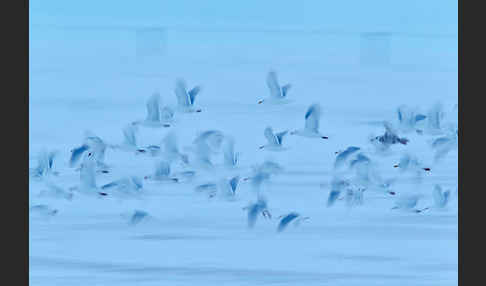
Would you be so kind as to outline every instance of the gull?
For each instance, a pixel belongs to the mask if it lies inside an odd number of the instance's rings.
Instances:
[[[162,141],[162,147],[163,145],[162,155],[168,162],[172,162],[178,160],[179,160],[185,164],[189,163],[187,155],[180,152],[178,147],[176,134],[172,131],[166,135]]]
[[[264,218],[271,218],[271,214],[269,212],[267,208],[267,201],[263,198],[259,198],[256,203],[250,203],[247,207],[243,208],[243,210],[247,210],[247,216],[248,228],[253,228],[255,225],[259,214],[262,214]]]
[[[441,186],[436,184],[432,192],[432,196],[434,201],[434,206],[437,208],[443,208],[448,204],[450,197],[450,190],[447,190],[443,192]]]
[[[258,104],[267,103],[288,103],[287,96],[288,92],[291,87],[291,84],[287,84],[281,87],[280,86],[278,82],[277,75],[275,71],[270,71],[267,75],[266,82],[270,92],[270,97],[266,99],[262,99],[258,101]]]
[[[416,209],[417,204],[420,197],[419,195],[408,195],[404,196],[398,197],[396,201],[395,200],[395,205],[392,209],[392,210],[397,209],[405,211],[410,211],[418,213],[422,212],[428,209],[429,208],[420,209]]]
[[[33,214],[46,217],[49,216],[53,216],[57,214],[58,212],[58,210],[52,208],[47,205],[43,204],[38,204],[40,205],[35,205],[29,208],[29,213],[32,214]]]
[[[346,160],[351,157],[351,155],[356,153],[356,152],[360,150],[360,148],[359,147],[351,146],[346,149],[346,150],[339,152],[335,160],[334,167],[336,169],[343,165]]]
[[[266,182],[270,179],[271,175],[279,173],[284,169],[278,164],[269,160],[267,160],[260,165],[252,166],[252,174],[248,177],[241,179],[244,181],[250,180],[251,185],[254,191],[258,193],[260,192],[261,185]]]
[[[199,134],[193,142],[193,143],[197,144],[199,143],[203,143],[207,144],[210,149],[214,151],[219,150],[223,142],[224,138],[224,136],[222,132],[217,130],[208,130]]]
[[[106,144],[100,137],[96,136],[90,132],[86,130],[84,141],[82,145],[71,150],[71,156],[69,162],[69,167],[74,167],[85,152],[89,150],[92,155],[91,156],[95,159],[97,168],[101,170],[101,172],[106,173],[108,172],[108,166],[104,162],[105,152],[108,147],[115,149],[117,148],[117,146]]]
[[[95,171],[96,165],[96,159],[92,152],[88,152],[84,157],[84,159],[81,165],[80,172],[80,181],[79,190],[86,192],[91,192],[98,189],[96,183]]]
[[[171,177],[171,171],[169,162],[165,161],[161,161],[156,165],[155,172],[153,175],[145,176],[144,179],[149,179],[157,181],[167,181],[178,182],[178,179],[176,178]]]
[[[169,121],[173,118],[173,112],[168,107],[164,108],[163,113],[161,112],[160,105],[161,98],[159,93],[155,92],[149,98],[146,104],[147,112],[147,116],[145,120],[138,120],[133,122],[134,125],[141,125],[147,127],[155,128],[164,127],[170,127]]]
[[[137,129],[137,125],[135,124],[127,124],[122,130],[124,138],[124,140],[120,146],[118,147],[121,149],[130,151],[134,151],[138,149],[137,145],[137,141],[136,134],[138,130]]]
[[[435,151],[434,158],[436,162],[443,158],[446,155],[455,147],[456,147],[458,137],[457,130],[451,134],[446,135],[440,137],[433,140],[431,146],[434,150]]]
[[[192,150],[195,156],[195,164],[203,168],[209,169],[215,167],[211,161],[211,155],[218,152],[218,151],[221,146],[224,137],[222,132],[215,130],[211,130],[200,133],[197,137],[193,142],[193,146]]]
[[[263,149],[271,151],[282,151],[287,149],[283,147],[282,142],[283,138],[288,132],[287,130],[274,134],[272,127],[266,127],[264,131],[264,135],[266,138],[268,142],[268,144],[259,147],[259,149]]]
[[[427,128],[428,126],[428,131],[432,134],[438,134],[442,133],[441,128],[441,122],[444,116],[444,114],[442,104],[438,103],[434,105],[429,109],[427,119],[428,117],[428,122]]]
[[[70,200],[72,200],[73,196],[73,194],[71,191],[67,191],[56,185],[52,183],[48,182],[46,184],[47,189],[44,189],[40,191],[38,196],[41,197],[45,197],[60,198]]]
[[[139,210],[135,210],[131,216],[130,219],[129,224],[134,225],[138,224],[144,220],[148,219],[150,217],[148,213],[145,211]]]
[[[348,207],[352,207],[358,205],[362,205],[363,203],[363,195],[366,188],[361,187],[352,185],[352,186],[346,189],[345,200]]]
[[[401,128],[404,131],[409,131],[413,129],[414,129],[418,132],[417,133],[421,134],[421,130],[417,129],[417,124],[423,121],[427,118],[427,116],[417,112],[405,105],[400,105],[397,109],[398,120]]]
[[[140,147],[136,150],[136,154],[144,154],[148,155],[152,157],[156,157],[160,155],[161,153],[161,147],[157,145],[149,145],[144,147]]]
[[[185,80],[181,79],[176,79],[176,86],[174,91],[176,95],[179,110],[186,113],[195,112],[201,112],[201,109],[194,108],[194,102],[196,97],[199,92],[200,94],[201,86],[196,86],[187,92]]]
[[[229,179],[222,179],[220,186],[222,193],[223,197],[224,196],[234,197],[236,195],[236,191],[240,178],[239,176],[235,176]]]
[[[45,150],[42,150],[39,154],[37,160],[37,166],[34,168],[29,169],[29,172],[30,176],[37,178],[41,178],[46,177],[51,174],[55,175],[59,174],[57,172],[53,171],[54,164],[54,160],[58,153],[57,151],[51,151],[49,152]]]
[[[334,177],[331,182],[331,190],[328,197],[327,203],[327,207],[329,207],[333,206],[336,201],[343,190],[350,186],[350,182],[348,180],[337,177]]]
[[[195,177],[196,173],[195,171],[189,170],[185,170],[187,171],[183,171],[174,173],[174,177],[178,179],[176,180],[179,182],[186,182],[190,181]]]
[[[97,186],[96,181],[96,159],[93,153],[89,152],[84,155],[83,160],[80,167],[80,181],[79,186],[74,187],[70,188],[71,191],[76,190],[86,194],[96,194],[104,196],[108,195],[104,192],[101,192]]]
[[[210,198],[214,197],[217,193],[218,187],[216,183],[210,182],[208,183],[202,184],[195,187],[195,191],[198,192],[200,192],[207,193],[209,197]]]
[[[321,109],[319,104],[313,104],[309,106],[305,115],[305,124],[304,128],[290,132],[291,135],[296,135],[313,138],[317,138],[328,139],[328,137],[323,135],[319,133],[319,123],[321,115]]]
[[[277,232],[281,232],[292,222],[294,222],[295,227],[296,226],[301,222],[309,219],[309,217],[303,217],[299,214],[295,212],[288,213],[290,214],[280,216],[281,219],[277,228]]]
[[[231,137],[225,137],[225,140],[223,144],[223,153],[224,165],[228,168],[235,168],[238,163],[239,153],[235,152],[234,148],[235,142],[234,144],[234,139]]]
[[[422,167],[417,158],[416,157],[409,154],[404,154],[400,159],[399,163],[393,166],[394,168],[398,168],[403,172],[408,171],[417,172],[421,172],[421,170],[428,172],[432,170],[428,167]]]
[[[406,145],[409,141],[408,139],[403,137],[399,137],[388,122],[384,122],[384,126],[386,131],[384,135],[378,136],[371,139],[371,143],[380,144],[375,146],[380,147],[384,149],[388,149],[391,145],[400,143],[401,144]]]
[[[141,179],[136,176],[127,176],[104,185],[100,188],[103,194],[108,194],[105,192],[116,190],[116,192],[112,192],[112,194],[121,195],[126,195],[139,194],[143,188],[143,184]]]

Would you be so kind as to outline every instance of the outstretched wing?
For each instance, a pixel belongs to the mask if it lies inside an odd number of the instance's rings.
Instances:
[[[172,120],[174,116],[174,112],[170,107],[166,106],[162,108],[160,112],[160,118],[165,122]]]
[[[239,180],[239,176],[236,176],[231,179],[230,179],[229,183],[231,187],[232,192],[235,193]]]
[[[415,116],[415,122],[416,122],[426,119],[426,116],[421,114],[419,114]]]
[[[160,94],[158,93],[154,93],[148,100],[146,105],[147,109],[147,121],[154,121],[152,122],[160,121],[160,113],[159,109],[160,99]]]
[[[175,154],[179,153],[177,145],[177,139],[176,135],[174,131],[171,131],[165,136],[162,142],[164,147],[164,151],[167,153],[171,154]]]
[[[193,105],[197,94],[200,92],[201,88],[200,86],[196,86],[188,92],[189,96],[189,100],[191,105]]]
[[[184,80],[182,79],[177,79],[176,82],[176,86],[174,91],[176,95],[178,104],[181,107],[186,107],[190,105],[190,100],[186,90],[186,85]]]
[[[226,141],[224,145],[223,144],[223,149],[224,161],[226,165],[230,166],[234,166],[236,163],[236,155],[234,151],[234,139],[230,137],[226,137]]]
[[[344,151],[338,154],[338,155],[336,158],[334,166],[336,168],[340,167],[350,155],[356,152],[361,149],[359,147],[351,146]]]
[[[264,135],[270,144],[278,145],[278,140],[276,136],[274,135],[273,130],[271,127],[266,127],[264,131]]]
[[[279,144],[282,144],[283,137],[289,132],[287,130],[276,134],[277,140]]]
[[[319,122],[321,114],[320,104],[312,104],[308,109],[305,115],[305,129],[307,129],[314,132],[318,132],[319,126]]]
[[[71,156],[69,162],[69,166],[72,167],[78,162],[84,152],[89,149],[89,146],[87,144],[83,144],[82,146],[75,148],[72,150],[71,151]]]
[[[123,129],[123,133],[125,142],[124,143],[129,146],[136,147],[136,137],[135,133],[136,131],[134,126],[130,124],[130,125],[125,126]]]
[[[270,71],[267,76],[267,78],[266,80],[268,88],[269,88],[271,97],[276,98],[281,98],[282,94],[281,93],[280,86],[279,86],[277,77],[276,72],[272,71]]]
[[[284,85],[282,88],[282,97],[286,97],[289,90],[290,90],[291,86],[291,84],[286,84],[288,85]]]
[[[96,162],[92,153],[88,153],[84,158],[84,159],[81,166],[80,175],[80,188],[85,190],[89,190],[97,188],[96,187],[95,170]]]
[[[277,231],[280,232],[284,230],[290,222],[297,218],[300,215],[297,213],[293,212],[283,217],[280,222],[278,226],[278,227]]]
[[[165,178],[169,176],[170,172],[170,167],[169,163],[165,161],[162,161],[157,164],[155,172],[155,177],[156,179]]]

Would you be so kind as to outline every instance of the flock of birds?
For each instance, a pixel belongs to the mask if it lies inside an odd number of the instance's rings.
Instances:
[[[174,90],[177,100],[177,109],[161,105],[160,93],[154,93],[146,102],[147,114],[146,119],[133,121],[125,126],[122,131],[124,140],[121,144],[109,144],[94,134],[87,132],[83,142],[71,150],[68,166],[79,173],[79,185],[64,190],[52,182],[52,178],[60,175],[55,169],[54,164],[59,152],[53,151],[42,151],[37,158],[37,166],[30,169],[30,177],[45,181],[47,188],[41,191],[40,196],[51,196],[72,200],[74,196],[81,194],[103,197],[110,196],[120,196],[127,198],[143,194],[145,181],[166,182],[172,184],[180,184],[189,183],[204,170],[219,171],[211,156],[222,151],[223,155],[223,168],[231,171],[231,176],[225,176],[219,181],[209,182],[195,186],[194,191],[206,194],[210,198],[219,197],[230,200],[234,199],[241,183],[249,183],[256,196],[256,201],[243,208],[247,213],[248,228],[253,228],[260,216],[269,220],[272,216],[268,207],[268,202],[261,190],[262,184],[270,182],[272,177],[282,172],[284,167],[269,159],[244,171],[239,168],[239,153],[235,151],[235,139],[217,130],[208,130],[198,134],[190,146],[180,149],[175,130],[177,126],[174,120],[177,113],[198,113],[203,111],[196,104],[196,98],[201,92],[201,86],[196,86],[189,90],[183,79],[177,79]],[[399,196],[393,189],[395,179],[383,180],[376,171],[376,160],[362,147],[350,146],[343,150],[337,151],[327,201],[327,207],[331,207],[341,200],[349,206],[358,206],[364,203],[364,192],[374,191],[397,197],[394,209],[399,209],[419,213],[431,208],[445,208],[449,201],[451,190],[442,190],[441,185],[435,185],[431,193],[434,205],[426,208],[418,209],[417,204],[422,195]],[[410,139],[397,135],[413,132],[422,136],[428,135],[432,137],[430,146],[436,163],[456,146],[458,134],[457,124],[443,125],[444,114],[442,105],[436,104],[425,114],[403,104],[397,108],[398,130],[389,122],[384,122],[384,134],[379,136],[369,136],[368,141],[374,150],[373,157],[383,154],[395,144],[407,145]],[[117,151],[153,157],[157,162],[153,173],[142,177],[134,176],[123,177],[101,186],[97,184],[97,177],[111,172],[110,166],[104,162],[107,148]],[[309,106],[304,116],[305,122],[303,128],[291,131],[285,130],[276,133],[270,126],[265,128],[263,134],[267,142],[258,148],[270,151],[285,151],[285,136],[302,136],[319,140],[330,139],[320,131],[321,107],[317,102]],[[271,95],[267,98],[259,100],[258,104],[278,105],[293,102],[287,98],[292,85],[279,86],[276,72],[270,71],[267,76],[266,82]],[[432,171],[430,166],[425,166],[413,155],[405,153],[394,167],[405,173],[410,173],[418,180],[422,180],[422,174]],[[166,128],[170,130],[159,144],[140,146],[137,141],[138,128]],[[280,215],[277,231],[282,231],[291,223],[296,225],[310,218],[295,212]],[[59,212],[45,204],[31,206],[30,212],[52,216]],[[150,216],[146,211],[136,210],[130,217],[130,223],[135,224]],[[182,170],[177,172],[172,169],[176,163]]]

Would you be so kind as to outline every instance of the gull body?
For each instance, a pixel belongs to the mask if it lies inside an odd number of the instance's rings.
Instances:
[[[267,75],[266,79],[266,83],[269,89],[270,95],[268,98],[259,100],[257,104],[284,104],[290,102],[287,98],[288,92],[292,86],[289,83],[281,87],[279,86],[277,75],[275,71],[270,71]]]
[[[192,89],[188,91],[187,90],[185,81],[182,79],[176,79],[176,85],[174,91],[177,98],[178,110],[185,113],[201,112],[201,109],[195,107],[194,105],[196,97],[200,92],[202,87],[196,86]]]
[[[289,132],[287,130],[274,134],[272,127],[266,127],[264,131],[264,135],[266,138],[268,143],[265,145],[258,147],[261,149],[272,151],[282,151],[287,149],[283,147],[283,140],[284,136]]]
[[[139,125],[152,128],[170,127],[170,121],[172,120],[173,114],[172,110],[168,107],[164,107],[162,114],[160,107],[160,103],[161,99],[160,94],[157,92],[152,94],[147,101],[146,105],[147,111],[147,117],[143,120],[139,120],[132,123],[135,125]]]

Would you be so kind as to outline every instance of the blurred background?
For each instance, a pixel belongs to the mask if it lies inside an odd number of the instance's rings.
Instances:
[[[31,136],[42,115],[38,104],[67,111],[83,105],[92,109],[105,108],[107,104],[125,105],[136,109],[136,114],[144,114],[145,100],[156,90],[160,91],[165,102],[175,102],[173,90],[175,77],[185,77],[189,85],[202,84],[205,89],[198,102],[207,106],[228,103],[252,104],[269,94],[264,79],[270,69],[276,69],[282,82],[293,83],[293,95],[299,104],[306,105],[311,101],[321,100],[325,107],[353,109],[348,103],[372,98],[385,111],[407,102],[430,104],[437,101],[457,103],[458,20],[457,1],[447,0],[347,1],[275,0],[220,1],[216,0],[156,1],[93,1],[30,0],[29,4],[30,14],[30,32],[29,63]]]

